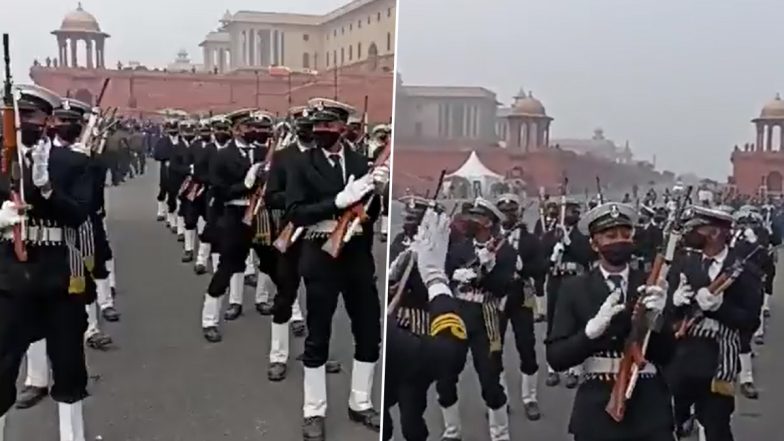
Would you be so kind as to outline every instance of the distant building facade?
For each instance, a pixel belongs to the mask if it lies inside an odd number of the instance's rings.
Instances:
[[[756,133],[756,142],[744,144],[742,148],[736,145],[731,156],[733,168],[733,174],[729,179],[729,185],[738,193],[746,195],[759,195],[784,196],[784,100],[777,94],[774,99],[766,104],[762,109],[758,117],[750,121],[755,125]]]

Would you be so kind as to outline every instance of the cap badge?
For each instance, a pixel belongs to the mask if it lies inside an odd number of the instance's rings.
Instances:
[[[66,109],[66,111],[71,109],[70,101],[66,99],[65,101],[64,99],[62,106],[65,111]]]
[[[615,219],[616,217],[617,219],[620,215],[617,205],[613,204],[610,208],[610,216]]]

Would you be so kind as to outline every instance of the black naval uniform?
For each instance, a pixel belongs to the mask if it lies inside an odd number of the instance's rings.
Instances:
[[[634,241],[636,245],[634,265],[636,269],[642,270],[646,272],[650,272],[655,257],[663,243],[663,224],[659,221],[652,220],[636,230]]]
[[[160,202],[166,202],[168,208],[168,212],[171,217],[176,209],[176,188],[174,196],[170,194],[170,182],[169,166],[173,151],[175,145],[180,142],[177,135],[172,136],[167,134],[159,138],[154,148],[153,158],[159,162],[159,189],[157,199]]]
[[[751,335],[758,328],[763,297],[761,279],[762,273],[754,263],[748,263],[738,279],[724,292],[723,302],[716,312],[704,312],[704,317],[689,328],[688,333],[679,342],[675,356],[670,367],[676,404],[676,418],[679,425],[690,417],[690,406],[694,406],[697,419],[705,429],[706,441],[732,441],[731,416],[735,409],[734,385],[739,367],[738,362],[742,335]],[[674,264],[671,271],[670,288],[671,294],[677,288],[680,273],[684,273],[694,291],[706,286],[722,272],[727,270],[737,260],[748,254],[748,247],[737,247],[732,249],[727,248],[711,262],[698,253],[683,254]],[[694,317],[695,311],[695,306],[676,308],[677,317]]]
[[[228,143],[220,145],[215,141],[206,145],[202,156],[194,165],[195,175],[199,181],[203,181],[206,188],[203,195],[205,200],[206,221],[201,234],[199,237],[200,243],[206,243],[210,245],[210,250],[213,255],[220,253],[220,238],[219,221],[223,214],[225,201],[221,200],[215,192],[212,180],[212,168],[219,150],[226,147]],[[195,271],[199,274],[206,272],[206,268],[197,266],[205,262],[198,262]],[[213,267],[213,271],[217,269]]]
[[[88,219],[91,194],[87,157],[66,148],[51,147],[48,168],[52,191],[48,198],[32,183],[30,165],[23,166],[25,201],[33,207],[27,214],[28,239],[27,244],[28,262],[18,262],[12,240],[3,237],[0,243],[0,355],[4,361],[0,366],[0,415],[4,415],[16,400],[15,384],[20,364],[29,344],[42,338],[47,339],[47,352],[52,365],[53,375],[52,398],[59,403],[77,403],[86,397],[87,374],[84,355],[84,333],[87,327],[85,304],[91,301],[86,295],[72,295],[68,293],[71,272],[68,249],[64,241],[64,228],[76,229]],[[9,182],[4,177],[0,179],[0,201],[10,200]]]
[[[171,153],[168,168],[169,187],[167,203],[170,213],[176,213],[177,217],[184,217],[185,213],[184,204],[180,203],[178,209],[178,202],[180,198],[179,192],[185,179],[190,173],[190,150],[193,140],[189,142],[181,134],[178,142],[171,147]],[[179,219],[176,220],[177,234],[182,233],[179,229]]]
[[[197,229],[198,221],[199,217],[207,220],[207,194],[206,187],[209,181],[209,157],[211,150],[215,148],[210,141],[206,141],[202,139],[195,139],[188,150],[189,155],[186,162],[191,166],[193,171],[191,174],[192,185],[198,185],[200,189],[199,192],[192,201],[186,199],[185,222],[185,230],[193,230]]]

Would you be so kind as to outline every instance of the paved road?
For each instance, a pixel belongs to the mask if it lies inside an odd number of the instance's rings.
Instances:
[[[784,370],[784,300],[784,258],[779,264],[772,309],[772,314],[767,331],[766,344],[755,348],[759,356],[755,358],[755,377],[761,396],[759,400],[753,401],[740,397],[734,419],[734,431],[736,440],[784,440],[777,416],[781,416],[784,408],[784,394],[779,392],[784,384],[781,374]],[[506,337],[504,359],[510,395],[511,414],[510,418],[512,439],[531,441],[571,441],[571,437],[567,435],[567,427],[572,405],[573,392],[562,386],[551,388],[544,386],[544,352],[542,343],[545,331],[544,324],[538,324],[536,328],[540,369],[539,399],[543,417],[538,422],[530,422],[525,418],[519,393],[521,377],[517,368],[519,361],[513,343],[512,330]],[[479,384],[470,359],[461,377],[459,393],[463,432],[463,440],[478,441],[489,440],[484,404],[481,398]],[[436,399],[435,388],[431,386],[427,416],[428,426],[431,433],[430,440],[438,440],[442,429],[442,419]],[[395,216],[397,209],[393,207],[393,232],[399,231],[400,216]],[[397,429],[395,440],[404,440]],[[395,423],[399,421],[395,415]]]
[[[245,314],[239,320],[224,325],[224,341],[219,344],[209,344],[202,337],[200,326],[201,307],[209,276],[195,276],[190,264],[180,264],[181,244],[154,218],[157,171],[153,168],[146,175],[109,191],[109,230],[117,262],[118,307],[122,315],[122,322],[105,325],[117,344],[117,349],[106,353],[89,351],[90,372],[101,377],[90,383],[85,412],[88,428],[88,440],[123,441],[259,441],[301,441],[302,373],[301,363],[291,360],[288,379],[281,383],[269,383],[266,378],[269,343],[270,318],[258,315],[253,307],[252,289],[246,288]],[[377,434],[348,421],[346,414],[353,347],[347,316],[339,307],[333,332],[331,356],[343,363],[344,372],[329,376],[328,440],[368,441],[377,439]],[[32,409],[12,412],[9,422],[10,438],[6,441],[57,440],[57,406],[49,399]],[[378,244],[376,255],[380,281],[384,280],[386,245]],[[301,352],[303,339],[292,339],[292,358]],[[378,368],[373,401],[380,404],[380,372]]]

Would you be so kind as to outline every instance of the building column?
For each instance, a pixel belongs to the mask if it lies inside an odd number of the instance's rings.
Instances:
[[[550,143],[550,129],[549,124],[548,122],[545,128],[545,139],[544,146],[545,148],[549,147]]]
[[[89,39],[85,39],[86,45],[86,67],[89,69],[93,69],[94,65],[93,60],[93,40]]]
[[[225,61],[225,49],[220,49],[220,51],[218,55],[219,59],[219,72],[222,73],[224,72],[226,68]]]
[[[780,143],[779,141],[778,151],[783,152],[784,152],[784,125],[780,124],[778,126],[780,131],[779,135]]]
[[[756,125],[757,133],[756,144],[754,149],[752,150],[758,151],[762,151],[764,147],[764,126],[763,124],[758,122]]]
[[[773,126],[769,124],[766,127],[767,131],[766,135],[767,135],[765,151],[771,151],[772,149],[773,130]]]
[[[76,40],[72,37],[70,38],[69,39],[70,45],[71,67],[78,67],[77,50],[77,44],[78,40]]]

